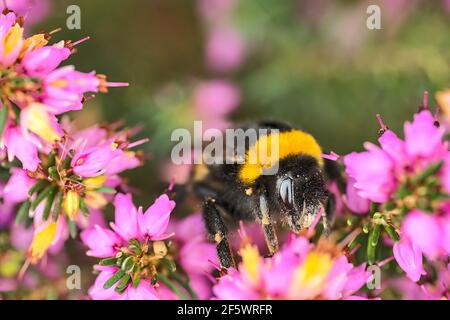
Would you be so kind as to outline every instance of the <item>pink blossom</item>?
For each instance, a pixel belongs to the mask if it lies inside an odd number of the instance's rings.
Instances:
[[[445,233],[443,225],[440,218],[434,215],[428,214],[419,210],[415,210],[408,213],[402,224],[402,233],[407,237],[430,259],[434,259],[444,251],[443,247],[445,239]]]
[[[124,241],[135,238],[140,238],[141,234],[140,233],[138,222],[137,210],[132,201],[131,194],[123,195],[125,194],[117,194],[114,201],[115,211],[115,223],[111,223],[111,227]]]
[[[6,2],[7,8],[15,12],[20,16],[26,16],[26,22],[30,24],[35,23],[42,21],[49,12],[51,5],[50,0],[8,0],[4,1],[0,1],[0,11],[3,11],[5,8],[4,4]]]
[[[71,165],[75,173],[83,177],[92,177],[104,174],[106,170],[105,168],[109,163],[116,155],[116,150],[112,143],[105,143],[104,145],[100,146],[93,147],[85,149],[77,150],[72,160]]]
[[[412,157],[419,159],[428,159],[429,163],[440,159],[447,149],[442,142],[444,131],[434,125],[434,118],[428,110],[415,114],[413,122],[407,122],[404,127],[406,148],[407,153]]]
[[[24,169],[32,171],[36,170],[40,160],[38,157],[38,151],[36,145],[24,136],[20,128],[16,126],[10,126],[5,129],[4,136],[4,140],[8,153],[8,160],[11,161],[16,157],[20,160]]]
[[[411,280],[416,282],[420,279],[421,275],[425,274],[422,264],[422,253],[419,247],[414,243],[406,236],[401,236],[401,241],[394,244],[393,250],[394,256],[397,262],[401,268],[405,271],[407,275]]]
[[[366,198],[359,196],[358,191],[353,185],[357,182],[352,178],[350,177],[347,182],[345,199],[345,203],[346,205],[352,212],[361,214],[368,213],[370,206],[370,201]]]
[[[142,209],[137,210],[132,201],[131,195],[117,194],[115,198],[114,204],[116,208],[115,213],[115,222],[111,223],[111,227],[117,236],[126,242],[131,239],[142,239],[147,237],[151,240],[163,240],[169,236],[166,231],[170,214],[175,206],[175,202],[169,199],[167,195],[164,194],[155,200],[155,202],[149,207],[145,213],[142,213]],[[108,233],[108,238],[116,240],[117,238],[110,233]],[[109,245],[112,241],[107,241],[104,243]]]
[[[367,150],[366,152],[357,153],[355,152],[345,156],[344,161],[348,175],[356,181],[353,185],[359,190],[358,195],[375,202],[383,202],[389,199],[391,193],[395,190],[396,184],[395,178],[393,175],[394,164],[390,157],[381,149],[374,145],[366,142],[365,146]]]
[[[227,72],[236,70],[243,62],[245,54],[245,45],[241,35],[231,28],[221,27],[217,27],[210,31],[207,42],[206,51],[207,62],[209,67],[214,70],[222,72]]]
[[[141,209],[138,213],[138,223],[140,231],[143,236],[148,236],[152,240],[162,240],[167,238],[170,236],[165,232],[168,226],[170,214],[175,206],[175,202],[169,199],[169,198],[165,193],[155,200],[155,201],[143,214]]]
[[[197,87],[194,93],[194,102],[196,107],[201,114],[225,115],[227,114],[236,108],[240,101],[240,93],[236,86],[225,80],[212,80],[201,84]]]
[[[89,294],[92,299],[97,300],[156,300],[158,299],[156,290],[152,287],[148,281],[142,280],[137,288],[130,286],[122,294],[118,294],[114,289],[116,285],[115,285],[108,289],[103,288],[105,282],[114,275],[117,270],[115,268],[105,267],[100,267],[101,272],[96,279],[94,284],[89,290]]]
[[[116,208],[115,215],[115,222],[110,224],[113,231],[101,227],[97,225],[93,228],[88,228],[81,233],[81,239],[89,248],[88,255],[94,256],[99,258],[114,257],[120,252],[120,248],[128,245],[130,240],[136,240],[144,242],[166,239],[168,236],[166,232],[169,216],[175,205],[175,202],[171,200],[165,195],[160,196],[144,214],[141,208],[136,209],[132,201],[131,195],[118,194],[115,199],[114,204]],[[141,279],[139,286],[134,289],[131,282],[121,296],[114,291],[114,287],[107,289],[103,287],[106,281],[117,271],[117,267],[100,267],[101,273],[97,278],[95,284],[90,288],[89,293],[93,299],[124,299],[128,300],[141,299],[156,299],[156,292],[147,279]]]
[[[414,120],[405,124],[404,130],[405,134],[405,141],[399,139],[392,131],[388,130],[380,120],[384,132],[379,139],[381,149],[370,143],[365,144],[367,151],[359,153],[351,153],[344,158],[347,174],[355,181],[354,185],[360,196],[375,202],[386,202],[398,186],[398,182],[406,176],[411,176],[419,173],[427,167],[440,161],[448,158],[447,143],[442,141],[444,130],[434,125],[435,120],[429,110],[424,110],[414,116]],[[445,164],[441,174],[446,178],[449,167]],[[448,182],[443,182],[445,187]]]
[[[101,227],[96,224],[94,227],[86,230],[81,233],[81,240],[91,249],[87,253],[87,255],[102,258],[113,256],[117,253],[115,247],[121,245],[121,238],[114,232],[110,230]]]
[[[44,87],[43,98],[43,103],[52,106],[55,114],[60,114],[69,111],[82,109],[84,94],[88,92],[98,92],[100,83],[94,72],[88,73],[83,73],[75,70],[73,66],[66,66],[55,70],[45,76],[43,83]]]
[[[22,64],[29,75],[41,77],[47,74],[56,69],[61,62],[65,60],[69,57],[71,53],[69,49],[65,47],[63,43],[59,43],[59,44],[48,46],[43,47],[26,53],[22,60]]]
[[[14,203],[22,202],[28,199],[29,195],[28,196],[28,191],[36,182],[35,180],[30,178],[25,170],[18,168],[12,168],[11,171],[11,175],[7,183],[4,188],[3,193],[4,201]]]
[[[319,298],[332,299],[343,299],[348,298],[363,286],[371,275],[365,271],[365,264],[355,268],[344,255],[335,256],[319,245],[315,247],[304,237],[293,238],[277,253],[273,257],[264,259],[259,254],[256,246],[246,244],[240,251],[242,260],[237,269],[228,269],[228,274],[220,278],[218,282],[213,288],[214,295],[220,299],[315,299]]]

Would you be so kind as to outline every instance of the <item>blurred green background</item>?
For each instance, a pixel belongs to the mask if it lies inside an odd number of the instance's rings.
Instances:
[[[68,61],[82,71],[94,70],[107,74],[110,81],[128,81],[131,85],[127,88],[110,89],[109,94],[101,94],[87,103],[84,110],[73,114],[82,127],[104,120],[113,121],[123,118],[130,125],[142,124],[144,129],[140,136],[150,136],[150,142],[143,147],[152,157],[143,167],[130,173],[130,182],[143,190],[142,196],[147,197],[162,191],[161,174],[171,152],[170,131],[178,127],[191,127],[193,118],[192,91],[198,81],[225,79],[234,83],[240,90],[241,103],[229,116],[234,121],[259,118],[285,120],[310,132],[320,141],[324,148],[341,154],[360,149],[365,140],[375,141],[378,128],[375,114],[380,113],[389,127],[400,133],[404,122],[421,104],[423,91],[428,90],[432,98],[436,91],[450,86],[450,1],[414,1],[402,0],[368,1],[338,1],[316,0],[301,1],[251,0],[234,0],[224,19],[206,18],[199,1],[177,0],[59,0],[54,1],[50,16],[41,24],[34,26],[35,30],[63,28],[52,40],[68,39],[77,40],[88,35],[93,39],[78,46],[79,52]],[[239,36],[245,48],[241,63],[231,71],[215,70],[206,63],[205,51],[209,34],[217,25],[231,27]],[[368,4],[378,4],[381,8],[381,30],[369,30],[366,26]],[[72,3],[81,8],[81,30],[66,30],[67,8]],[[223,4],[228,1],[209,0]]]

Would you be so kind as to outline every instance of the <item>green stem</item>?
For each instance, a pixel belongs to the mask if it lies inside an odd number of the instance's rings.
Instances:
[[[162,282],[177,295],[180,299],[185,300],[189,300],[189,299],[176,285],[165,276],[162,274],[158,274],[158,279]]]
[[[173,278],[189,293],[193,300],[198,300],[198,298],[196,294],[192,289],[189,284],[189,281],[184,281],[179,275],[175,273],[170,273],[171,277]]]

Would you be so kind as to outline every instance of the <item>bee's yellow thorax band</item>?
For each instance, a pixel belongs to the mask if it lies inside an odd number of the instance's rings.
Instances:
[[[321,148],[314,138],[308,133],[298,130],[292,130],[290,131],[273,133],[260,137],[255,144],[250,147],[246,154],[245,162],[240,169],[239,174],[239,179],[243,182],[247,184],[254,182],[257,178],[261,176],[263,169],[271,168],[281,160],[289,156],[302,154],[311,156],[317,160],[320,166],[324,164],[321,156],[322,152]]]

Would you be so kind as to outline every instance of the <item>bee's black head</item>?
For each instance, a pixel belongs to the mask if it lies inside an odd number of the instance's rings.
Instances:
[[[280,165],[280,169],[277,175],[275,192],[279,209],[283,219],[288,225],[292,231],[299,232],[301,229],[309,227],[314,220],[326,198],[327,194],[324,178],[321,169],[316,160],[312,157],[302,155],[286,159]]]

